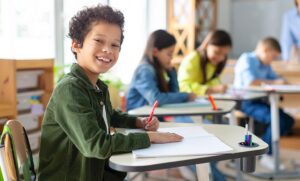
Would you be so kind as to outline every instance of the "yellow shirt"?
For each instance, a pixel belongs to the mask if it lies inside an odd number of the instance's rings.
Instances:
[[[205,95],[207,90],[210,86],[219,85],[220,83],[219,77],[214,78],[210,80],[210,79],[213,75],[217,67],[210,63],[207,63],[206,68],[206,76],[209,81],[208,81],[204,84],[202,84],[203,80],[203,73],[200,67],[201,57],[198,51],[192,51],[188,56],[184,58],[179,67],[178,74],[178,79],[179,83],[180,91],[185,92],[192,92],[198,95],[199,96]]]

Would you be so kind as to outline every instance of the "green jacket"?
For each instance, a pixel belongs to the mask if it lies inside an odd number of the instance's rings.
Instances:
[[[106,126],[102,114],[102,106],[101,102],[105,104],[107,117],[109,126],[118,127],[127,127],[134,128],[136,118],[112,109],[107,86],[102,81],[98,80],[97,85],[101,90],[96,90],[90,82],[83,70],[78,64],[74,64],[71,69],[71,72],[64,77],[59,83],[54,91],[47,107],[42,125],[41,146],[40,151],[38,181],[45,181],[108,181],[123,180],[126,175],[126,173],[116,171],[109,168],[108,164],[108,160],[111,155],[115,153],[129,152],[135,149],[150,147],[150,141],[147,133],[136,133],[125,135],[118,133],[111,135],[106,132]]]
[[[180,89],[180,91],[185,92],[192,92],[198,95],[198,96],[202,96],[206,94],[207,89],[212,86],[219,85],[221,84],[219,77],[214,78],[208,81],[204,84],[202,84],[203,80],[203,73],[200,68],[201,64],[201,57],[198,51],[192,51],[188,56],[184,58],[180,65],[178,72],[178,78]],[[206,66],[206,75],[209,80],[213,75],[216,69],[216,68],[213,64],[209,63]]]

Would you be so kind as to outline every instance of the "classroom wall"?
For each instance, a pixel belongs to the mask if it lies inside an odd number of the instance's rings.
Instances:
[[[128,4],[128,1],[118,0],[110,0],[110,5],[121,10],[124,13],[125,19],[124,35],[125,37],[119,57],[118,63],[114,67],[112,71],[115,75],[121,79],[124,84],[129,84],[133,75],[135,69],[139,63],[143,54],[147,39],[150,33],[158,29],[166,29],[166,1],[156,0],[130,0],[130,4]],[[130,69],[127,68],[130,67]]]
[[[237,58],[243,52],[248,51],[252,51],[255,47],[258,40],[266,36],[273,36],[279,39],[281,30],[282,16],[286,11],[294,6],[294,0],[220,0],[218,6],[218,27],[226,30],[231,33],[234,44],[232,54],[231,54],[233,58]]]

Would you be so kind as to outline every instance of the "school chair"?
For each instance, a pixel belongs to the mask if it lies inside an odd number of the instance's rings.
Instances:
[[[5,125],[1,137],[1,143],[4,147],[4,160],[4,164],[1,164],[2,175],[6,176],[6,180],[11,181],[9,180],[18,181],[22,180],[27,181],[36,181],[36,174],[34,168],[34,164],[31,150],[28,138],[25,130],[21,123],[17,121],[9,120]]]

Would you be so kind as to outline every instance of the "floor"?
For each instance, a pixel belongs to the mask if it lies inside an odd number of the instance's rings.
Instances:
[[[290,136],[285,136],[281,138],[280,143],[281,148],[292,149],[300,150],[300,119],[299,121],[297,118],[296,123],[293,130],[293,134]]]

